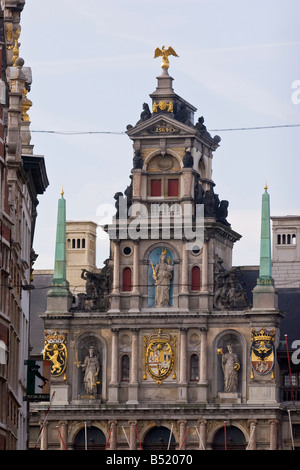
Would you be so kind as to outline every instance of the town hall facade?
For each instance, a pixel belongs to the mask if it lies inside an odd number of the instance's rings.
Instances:
[[[206,128],[203,117],[196,116],[196,108],[174,92],[168,57],[177,53],[172,49],[157,49],[154,55],[162,57],[162,72],[157,78],[157,89],[150,95],[151,105],[144,103],[140,117],[136,124],[127,126],[127,134],[133,145],[131,183],[124,192],[114,194],[116,213],[111,223],[104,228],[110,239],[110,254],[102,269],[95,272],[83,269],[82,277],[86,282],[86,289],[73,299],[66,276],[66,202],[63,192],[59,200],[54,275],[47,297],[47,309],[39,314],[43,321],[44,339],[43,359],[51,362],[51,409],[45,422],[49,404],[41,402],[31,403],[30,432],[30,447],[37,445],[42,449],[167,449],[206,450],[223,449],[225,444],[232,449],[282,449],[283,436],[289,432],[288,416],[282,405],[280,395],[280,376],[276,353],[279,342],[282,317],[272,276],[269,195],[266,186],[263,193],[260,270],[250,297],[241,280],[241,271],[232,265],[232,251],[240,236],[228,222],[228,203],[215,193],[212,176],[213,156],[220,144],[220,137],[211,135]]]

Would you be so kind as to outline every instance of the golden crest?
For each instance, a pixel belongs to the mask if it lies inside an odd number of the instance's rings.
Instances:
[[[274,344],[275,332],[274,328],[270,331],[266,331],[264,326],[257,331],[252,328],[252,344],[250,350],[250,361],[254,372],[260,375],[265,375],[269,373],[273,368],[275,357],[274,348]]]
[[[43,359],[51,362],[51,375],[57,377],[63,374],[66,368],[67,360],[66,334],[68,332],[60,333],[56,330],[52,333],[45,331],[45,345],[44,350]]]
[[[158,112],[158,108],[163,111],[165,111],[166,110],[168,112],[173,113],[173,102],[171,101],[168,102],[164,101],[160,101],[158,102],[154,101],[153,104],[152,111],[153,113]]]
[[[146,372],[148,372],[151,377],[157,381],[157,384],[161,384],[161,381],[167,378],[170,374],[174,366],[175,358],[176,337],[172,337],[171,335],[162,333],[162,329],[158,329],[158,332],[149,336],[144,336],[145,352],[145,368],[144,379],[148,378]],[[176,379],[175,370],[173,374],[173,379]]]

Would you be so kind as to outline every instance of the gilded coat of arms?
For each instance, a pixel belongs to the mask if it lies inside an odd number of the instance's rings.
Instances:
[[[265,375],[269,373],[273,368],[275,357],[274,348],[274,344],[275,332],[274,328],[270,331],[266,331],[263,326],[259,331],[252,330],[252,344],[250,350],[250,359],[252,367],[255,373],[261,375]]]
[[[66,336],[66,332],[60,333],[56,330],[52,333],[45,331],[45,343],[44,350],[43,359],[51,362],[51,375],[57,377],[61,376],[64,372],[66,368],[67,360]]]
[[[158,329],[158,332],[149,336],[144,336],[145,352],[145,368],[144,379],[147,378],[146,372],[148,372],[151,377],[156,380],[158,384],[169,376],[174,366],[175,358],[176,337],[172,337],[171,335],[163,333],[161,329]],[[174,370],[173,375],[173,379],[175,379],[176,375]]]

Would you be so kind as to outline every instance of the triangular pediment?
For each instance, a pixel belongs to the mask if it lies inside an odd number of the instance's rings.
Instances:
[[[171,135],[185,135],[194,136],[197,132],[193,125],[191,126],[184,124],[177,120],[171,117],[166,113],[160,113],[156,115],[153,115],[145,121],[140,121],[133,127],[127,130],[127,135],[131,138],[136,137],[157,136],[162,135],[166,136]]]

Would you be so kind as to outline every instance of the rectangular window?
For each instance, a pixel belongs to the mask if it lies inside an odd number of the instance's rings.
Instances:
[[[125,267],[123,271],[123,282],[122,291],[131,291],[132,289],[131,273],[131,269],[129,267]]]
[[[194,291],[198,291],[200,290],[201,276],[201,272],[200,267],[196,266],[195,265],[192,269],[192,275],[191,290]]]
[[[161,195],[161,179],[151,179],[151,196],[154,197],[160,197]]]
[[[168,179],[168,196],[171,197],[175,197],[179,195],[179,180],[177,179]]]

